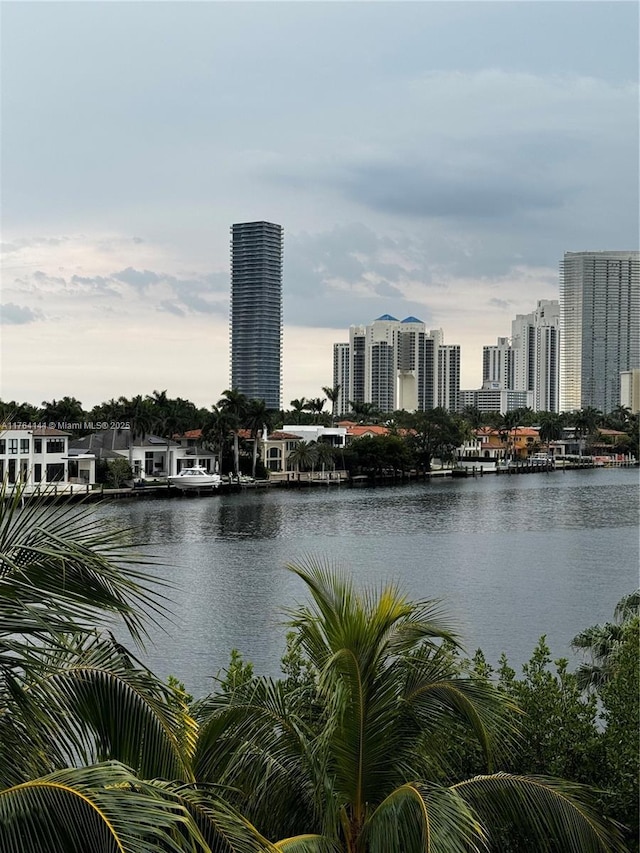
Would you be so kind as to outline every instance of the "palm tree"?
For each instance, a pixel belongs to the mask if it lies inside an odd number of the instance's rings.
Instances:
[[[616,606],[614,613],[614,621],[589,627],[572,639],[572,648],[590,654],[591,663],[582,663],[577,671],[578,682],[583,689],[599,688],[610,680],[616,664],[616,654],[625,634],[625,629],[630,620],[640,615],[640,588],[621,599]]]
[[[297,399],[297,398],[291,401],[290,404],[295,415],[295,423],[299,425],[302,412],[304,411],[307,405],[307,401],[305,397],[301,397],[303,398]]]
[[[549,412],[543,412],[540,417],[539,438],[541,444],[548,446],[550,442],[555,441],[561,438],[563,434],[564,419],[560,414]]]
[[[233,437],[234,445],[234,473],[237,478],[239,475],[239,446],[238,431],[243,425],[243,420],[246,412],[247,400],[246,396],[237,389],[224,390],[222,397],[218,402],[218,407],[226,412],[234,422]]]
[[[329,466],[333,469],[335,466],[334,447],[325,441],[320,441],[315,444],[315,463],[323,466],[323,471],[325,466]]]
[[[252,475],[255,479],[258,450],[258,440],[260,433],[264,430],[269,431],[271,427],[273,417],[273,413],[268,409],[264,400],[260,399],[252,399],[247,402],[244,421],[246,427],[250,430],[253,444],[252,459]]]
[[[323,386],[322,389],[332,406],[332,423],[335,421],[340,413],[337,410],[337,406],[340,396],[340,391],[342,386],[339,384],[335,386]]]
[[[598,426],[602,419],[602,412],[592,407],[587,407],[574,413],[572,418],[576,439],[583,439],[594,434]]]
[[[314,423],[318,423],[320,414],[322,414],[326,400],[326,398],[312,398],[306,402],[305,408],[310,412],[314,413]]]
[[[63,853],[97,853],[225,850],[252,853],[266,849],[261,836],[223,801],[218,788],[196,787],[193,761],[198,729],[177,689],[164,685],[109,633],[100,634],[98,628],[112,627],[118,618],[134,642],[144,636],[144,615],[159,614],[162,597],[143,590],[149,579],[123,544],[124,535],[99,526],[88,509],[67,504],[47,505],[0,493],[0,849],[5,853],[43,853],[54,849]]]
[[[351,408],[351,415],[359,424],[372,423],[377,423],[382,414],[379,409],[375,404],[369,402],[355,401],[348,401]]]
[[[124,397],[118,398],[123,407],[123,416],[130,426],[129,443],[129,465],[133,468],[133,462],[132,458],[134,444],[137,438],[142,442],[153,426],[154,422],[153,410],[148,398],[143,398],[140,394],[129,400]]]
[[[471,405],[466,405],[462,411],[462,416],[469,424],[472,430],[478,430],[483,424],[483,414],[478,407]]]
[[[236,418],[227,410],[214,405],[211,411],[208,415],[202,431],[203,439],[207,445],[211,446],[217,454],[222,472],[222,462],[225,450],[230,444],[230,437],[237,435],[236,424]]]
[[[500,419],[498,428],[498,432],[501,442],[505,443],[505,458],[508,460],[511,454],[511,437],[517,429],[519,423],[520,413],[518,409],[504,412]]]
[[[294,449],[288,454],[287,463],[295,466],[296,471],[304,470],[302,471],[310,470],[315,463],[316,457],[316,443],[311,441],[304,441],[300,440],[296,445]]]
[[[572,852],[621,850],[615,829],[604,827],[581,787],[554,779],[491,771],[515,733],[515,709],[506,696],[485,680],[459,677],[448,647],[458,644],[436,601],[409,602],[394,586],[358,593],[348,578],[325,564],[310,561],[289,567],[306,585],[313,602],[290,613],[298,647],[317,676],[315,686],[287,688],[286,683],[254,678],[223,695],[208,697],[200,711],[208,717],[200,744],[206,747],[195,762],[201,780],[219,779],[234,789],[247,817],[268,837],[282,837],[277,849],[315,853],[362,853],[479,851],[489,849],[494,832],[510,824],[539,842],[534,849]],[[468,731],[480,745],[488,771],[468,779],[451,778],[449,750],[457,750],[455,732]]]

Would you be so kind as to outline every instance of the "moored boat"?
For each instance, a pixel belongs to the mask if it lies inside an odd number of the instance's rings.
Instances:
[[[170,485],[184,490],[191,489],[218,488],[221,482],[221,478],[219,474],[210,472],[199,466],[191,466],[193,467],[183,468],[177,475],[168,477],[168,481]]]

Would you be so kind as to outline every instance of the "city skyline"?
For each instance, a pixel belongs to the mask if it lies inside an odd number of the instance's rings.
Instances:
[[[209,407],[229,384],[230,223],[262,220],[281,223],[285,230],[283,290],[283,405],[331,384],[333,345],[354,322],[370,323],[383,314],[419,318],[460,346],[461,388],[481,386],[483,347],[508,333],[513,316],[530,312],[535,301],[559,299],[559,264],[566,251],[635,249],[638,237],[638,8],[634,3],[306,3],[270,4],[196,3],[84,4],[4,2],[1,39],[3,131],[1,397],[36,403],[71,393],[87,407],[115,396],[151,393],[157,387]]]

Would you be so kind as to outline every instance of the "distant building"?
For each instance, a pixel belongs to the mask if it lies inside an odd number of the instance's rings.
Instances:
[[[438,348],[438,406],[452,412],[457,412],[459,408],[460,392],[460,345],[443,345]]]
[[[502,415],[519,408],[533,408],[533,392],[527,391],[517,391],[513,389],[503,389],[500,382],[483,382],[483,388],[475,390],[461,390],[459,396],[459,407],[461,412],[467,407],[477,408],[482,413],[498,412]]]
[[[560,266],[560,280],[562,347],[562,409],[572,411],[592,407],[608,413],[620,404],[620,374],[640,367],[640,251],[599,251],[595,252],[566,252]]]
[[[536,309],[528,314],[517,315],[512,322],[512,334],[510,339],[505,337],[498,338],[496,345],[483,347],[483,390],[495,388],[491,383],[499,383],[500,389],[516,392],[530,392],[528,405],[537,411],[559,412],[560,354],[560,306],[558,300],[539,300]]]
[[[401,409],[408,411],[425,411],[440,405],[455,409],[459,389],[460,355],[459,346],[444,347],[442,330],[428,330],[423,322],[414,316],[400,320],[386,313],[367,325],[350,326],[349,344],[340,343],[334,345],[333,385],[341,385],[341,415],[350,410],[352,401],[359,403],[371,403],[385,413]]]
[[[345,414],[350,411],[349,398],[349,358],[350,350],[349,343],[336,343],[333,347],[333,387],[339,387],[339,393],[338,398],[333,405],[332,415],[335,418]]]
[[[560,403],[559,395],[560,373],[560,305],[558,300],[538,300],[536,310],[526,315],[517,315],[512,324],[513,383],[510,387],[518,391],[529,391],[533,393],[532,408],[537,411],[558,412]]]
[[[238,390],[249,398],[264,400],[268,408],[281,409],[282,367],[282,300],[283,226],[263,221],[236,224],[232,225],[231,264],[231,387]]]
[[[620,375],[620,405],[630,409],[632,415],[640,413],[640,369],[637,368],[629,371],[623,371]]]
[[[499,337],[496,345],[483,347],[483,365],[482,382],[499,382],[503,388],[513,388],[513,351],[510,338],[504,337]]]

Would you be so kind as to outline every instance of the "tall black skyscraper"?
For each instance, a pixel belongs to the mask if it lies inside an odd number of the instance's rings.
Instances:
[[[282,359],[282,300],[283,226],[263,221],[232,224],[231,305],[231,386],[252,399],[263,399],[269,408],[281,409]]]

